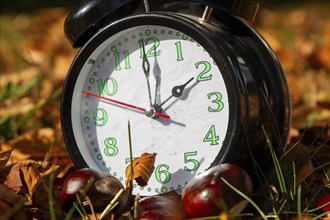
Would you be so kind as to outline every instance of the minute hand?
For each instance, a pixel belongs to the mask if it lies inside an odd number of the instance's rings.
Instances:
[[[176,86],[172,88],[172,95],[171,95],[165,100],[160,104],[160,108],[163,105],[173,97],[181,97],[183,93],[184,89],[194,78],[193,76],[192,78],[187,81],[187,82],[182,85]]]
[[[142,66],[144,73],[145,76],[147,81],[148,92],[149,96],[150,106],[152,106],[152,101],[150,85],[149,79],[150,71],[150,64],[148,60],[147,56],[145,52],[145,48],[143,39],[141,40],[142,44],[143,57],[142,60]]]

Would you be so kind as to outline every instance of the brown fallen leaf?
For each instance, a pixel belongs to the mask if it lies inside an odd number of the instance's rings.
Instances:
[[[59,165],[54,165],[54,164],[50,166],[47,170],[42,173],[42,175],[44,178],[48,178],[51,174],[52,173],[57,171],[60,167]]]
[[[132,188],[131,187],[132,181],[134,179],[137,183],[138,185],[143,187],[147,185],[150,178],[154,170],[154,165],[155,161],[156,153],[144,153],[139,157],[134,159],[132,163],[133,163],[133,176],[131,173],[131,167],[132,166],[128,165],[125,172],[127,181],[126,189]]]
[[[11,164],[25,160],[29,159],[39,161],[44,159],[45,155],[53,145],[52,157],[60,157],[67,156],[67,152],[60,145],[63,143],[59,143],[56,139],[57,134],[54,129],[50,128],[41,128],[41,129],[29,131],[1,145],[0,146],[0,150],[5,150],[14,149],[10,159]]]
[[[35,104],[33,100],[29,97],[25,97],[19,100],[7,100],[6,102],[2,102],[5,104],[1,106],[0,111],[0,115],[3,117],[12,117],[20,115],[24,115],[31,111],[35,106]]]
[[[4,151],[0,151],[0,168],[4,168],[10,157],[13,150],[11,149]]]
[[[65,54],[56,56],[56,58],[54,59],[53,76],[53,77],[52,81],[59,82],[63,82],[66,76],[68,70],[72,61],[74,58],[74,54],[72,53],[70,54]]]
[[[1,88],[5,88],[8,83],[17,84],[23,84],[32,80],[35,79],[40,76],[40,72],[38,68],[36,67],[31,67],[26,69],[25,69],[20,72],[10,72],[1,75],[0,86]]]
[[[21,167],[23,163],[21,162],[16,164],[11,168],[11,169],[7,176],[5,182],[4,180],[4,185],[11,189],[17,194],[25,195],[28,191],[27,187],[24,184],[21,179],[20,170]]]
[[[45,68],[49,66],[49,57],[47,53],[39,48],[35,44],[37,43],[32,42],[28,41],[30,42],[24,42],[21,44],[22,50],[21,54],[24,59],[32,66],[41,66]]]
[[[0,184],[0,219],[18,219],[23,220],[28,219],[25,214],[24,209],[24,204],[27,200],[26,197],[19,195],[16,194],[13,190],[6,186],[2,184]]]
[[[311,155],[310,157],[311,150],[310,148],[302,144],[298,144],[300,145],[292,145],[295,147],[291,148],[291,150],[289,146],[290,151],[287,155],[288,161],[294,161],[295,163],[295,168],[297,172],[296,181],[296,185],[297,185],[301,184],[304,180],[307,183],[311,183],[315,180],[315,176],[313,172],[315,168],[312,162]],[[293,187],[293,183],[291,183],[291,187]]]
[[[49,180],[49,176],[51,172],[57,172],[58,166],[54,165],[47,170],[42,173],[40,163],[32,161],[22,162],[14,165],[6,180],[4,184],[14,192],[15,192],[17,196],[21,195],[25,195],[28,199],[25,203],[25,205],[29,205],[34,207],[39,210],[49,210],[49,194],[55,192],[49,192],[49,190],[54,190],[48,188]],[[57,216],[61,216],[62,212],[60,204],[58,200],[53,197],[52,203],[54,207],[54,210]],[[44,213],[44,219],[49,219],[48,213]]]
[[[306,181],[308,183],[312,183],[315,179],[314,170],[315,172],[314,167],[312,162],[311,159],[307,159],[304,163],[299,169],[297,174],[296,181],[297,185],[303,184],[301,183],[304,181]]]
[[[42,180],[43,180],[38,168],[40,165],[31,162],[31,163],[21,165],[20,171],[22,174],[23,179],[28,189],[29,195],[32,196],[36,190],[36,189],[40,183],[41,185]],[[47,196],[47,193],[46,194]]]
[[[17,195],[12,189],[5,185],[1,184],[0,185],[0,199],[5,201],[12,205],[14,205],[21,201],[26,200],[26,197],[25,197],[21,195]]]

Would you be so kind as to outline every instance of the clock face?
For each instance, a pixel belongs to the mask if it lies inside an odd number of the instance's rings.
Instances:
[[[228,95],[223,77],[217,65],[206,49],[187,34],[175,29],[157,25],[143,25],[121,31],[97,45],[84,60],[75,80],[72,97],[71,110],[71,122],[75,141],[79,152],[89,167],[110,173],[125,184],[125,170],[130,161],[128,134],[128,121],[130,122],[132,143],[133,157],[138,157],[145,153],[157,153],[154,172],[145,188],[134,184],[133,194],[151,195],[183,188],[190,179],[209,168],[222,148],[227,132],[229,117]]]

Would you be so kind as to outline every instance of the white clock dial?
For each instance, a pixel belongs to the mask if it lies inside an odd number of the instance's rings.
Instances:
[[[74,87],[71,112],[74,137],[88,166],[109,172],[125,184],[125,170],[129,163],[129,150],[127,125],[130,120],[133,151],[133,156],[137,157],[144,153],[157,153],[154,172],[146,187],[134,186],[133,194],[150,195],[182,188],[193,177],[207,169],[215,159],[222,147],[227,132],[229,117],[228,95],[224,81],[220,71],[213,59],[205,48],[188,35],[177,30],[157,25],[145,25],[131,28],[113,35],[102,43],[92,52],[83,65]],[[150,69],[147,81],[145,70]],[[147,61],[143,59],[145,53]],[[150,93],[148,88],[149,81]]]

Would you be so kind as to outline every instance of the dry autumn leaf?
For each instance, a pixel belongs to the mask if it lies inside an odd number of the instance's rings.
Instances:
[[[0,151],[0,168],[4,168],[9,159],[11,154],[13,150],[11,149],[4,151]]]
[[[0,219],[9,219],[9,217],[11,217],[10,219],[18,219],[23,220],[28,219],[25,214],[24,209],[24,205],[26,201],[26,197],[21,195],[17,195],[12,189],[2,184],[0,184]]]
[[[143,187],[147,185],[148,181],[152,174],[154,170],[154,165],[155,161],[156,153],[144,153],[139,157],[133,160],[133,176],[131,173],[131,167],[132,166],[128,165],[125,172],[127,181],[126,189],[131,188],[132,181],[133,179],[136,181],[138,185]]]
[[[21,201],[25,200],[26,198],[24,196],[16,194],[12,189],[5,185],[1,184],[0,185],[0,199],[7,202],[12,205],[14,205]]]
[[[41,128],[43,129],[33,130],[29,131],[11,140],[6,143],[0,145],[1,150],[7,150],[14,149],[10,159],[10,163],[20,162],[27,159],[38,160],[43,160],[47,152],[53,147],[51,152],[53,157],[58,157],[67,156],[67,154],[57,141],[56,138],[56,133],[54,129],[50,128]]]
[[[34,67],[29,67],[31,68],[28,68],[19,72],[13,72],[1,73],[0,87],[3,88],[5,88],[9,83],[16,84],[23,84],[27,82],[29,82],[38,77],[40,77],[40,72],[38,68]],[[6,56],[2,56],[0,57],[4,57]]]
[[[17,194],[21,194],[23,195],[27,193],[27,187],[25,186],[24,185],[21,179],[20,172],[19,172],[21,167],[23,163],[21,162],[16,164],[10,169],[10,171],[7,176],[5,182],[4,180],[4,185],[5,185],[10,188]]]
[[[41,165],[33,161],[27,162],[29,161],[15,164],[8,175],[4,186],[9,188],[18,196],[22,195],[27,196],[28,199],[25,203],[25,205],[32,205],[36,208],[40,210],[47,210],[49,207],[49,190],[48,185],[49,179],[48,177],[50,173],[55,172],[59,167],[54,165],[47,170],[43,172],[41,170]],[[56,214],[60,216],[62,211],[60,207],[59,201],[53,200],[54,205]]]
[[[30,163],[24,164],[20,167],[21,177],[23,177],[23,180],[28,189],[29,195],[32,196],[36,190],[36,189],[41,182],[42,181],[42,177],[38,169],[39,164],[33,163],[32,162]]]

